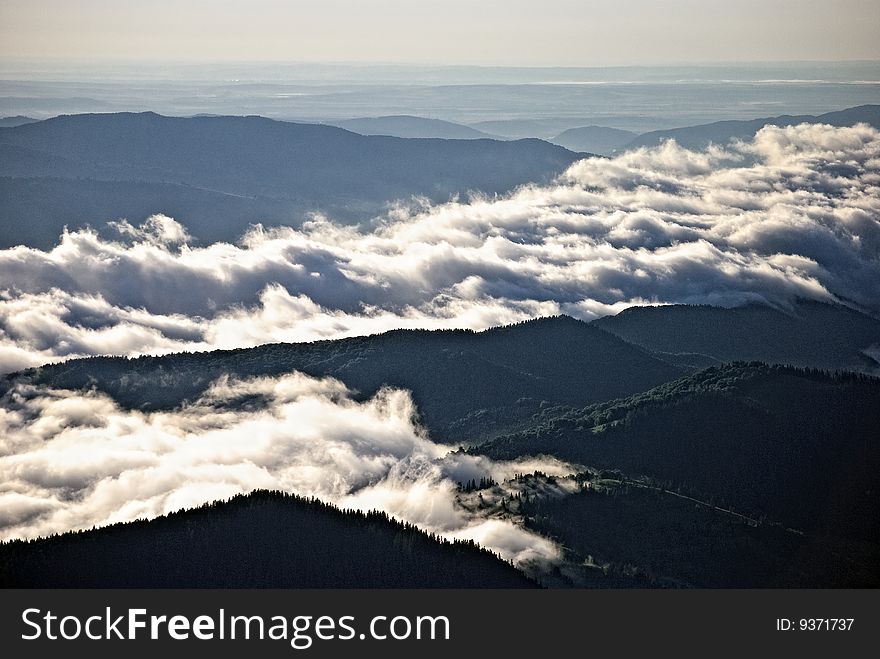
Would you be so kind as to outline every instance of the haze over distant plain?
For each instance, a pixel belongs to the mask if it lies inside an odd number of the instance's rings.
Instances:
[[[0,116],[25,115],[40,119],[67,113],[153,110],[164,114],[257,114],[278,119],[318,122],[393,115],[412,115],[463,123],[497,136],[550,138],[568,129],[592,124],[640,132],[732,119],[831,111],[880,101],[880,47],[876,38],[880,5],[870,0],[844,0],[835,3],[786,0],[723,2],[627,0],[623,2],[552,0],[539,4],[521,0],[427,3],[384,0],[368,3],[339,0],[288,2],[257,0],[250,2],[191,0],[175,2],[7,0],[0,2]]]
[[[716,61],[878,59],[880,55],[876,26],[880,23],[880,5],[872,0],[841,0],[834,2],[779,0],[741,0],[735,3],[710,0],[593,0],[549,0],[539,4],[523,0],[486,0],[478,3],[461,0],[419,4],[405,0],[375,0],[369,3],[346,0],[307,0],[294,3],[271,0],[244,2],[196,0],[179,1],[85,0],[73,3],[62,0],[5,0],[0,6],[0,57],[19,56],[122,59],[219,61],[270,60],[386,62],[550,66],[583,66],[617,64],[667,64],[677,62]]]

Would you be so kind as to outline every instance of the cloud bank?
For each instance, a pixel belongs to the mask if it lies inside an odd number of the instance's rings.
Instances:
[[[260,488],[277,489],[320,498],[350,509],[379,509],[449,538],[473,539],[518,564],[555,561],[561,556],[555,543],[522,528],[512,517],[461,505],[457,483],[489,476],[501,483],[519,473],[542,472],[558,475],[572,474],[575,468],[548,458],[504,463],[452,451],[453,447],[436,444],[414,423],[415,409],[407,391],[384,389],[369,401],[355,402],[342,382],[294,373],[280,377],[235,381],[220,379],[198,400],[172,412],[144,413],[120,409],[112,399],[94,392],[73,392],[17,384],[0,399],[0,539],[32,537],[158,515]],[[563,479],[556,485],[560,494],[575,486]],[[495,496],[502,496],[513,484],[496,487]]]
[[[249,346],[272,341],[300,341],[372,333],[398,327],[465,327],[479,329],[557,312],[588,319],[642,303],[700,303],[734,305],[757,300],[783,305],[798,297],[845,301],[880,314],[880,132],[865,125],[844,128],[807,124],[790,127],[765,127],[749,142],[694,153],[669,142],[657,148],[636,150],[610,160],[595,158],[578,161],[554,185],[525,187],[508,196],[394,210],[368,230],[338,226],[320,217],[297,229],[255,227],[236,244],[191,245],[181,224],[159,215],[138,227],[117,223],[118,239],[110,240],[88,231],[65,233],[50,252],[21,247],[0,251],[0,370],[6,372],[72,356],[110,353],[127,355]]]

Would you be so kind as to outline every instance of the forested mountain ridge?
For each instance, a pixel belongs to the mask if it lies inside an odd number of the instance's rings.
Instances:
[[[632,307],[615,315],[598,318],[592,324],[674,361],[709,364],[730,361],[759,361],[817,368],[874,371],[880,368],[880,320],[845,306],[801,299],[786,310],[762,304],[751,304],[729,308],[701,305],[676,305]]]
[[[695,495],[755,518],[765,518],[806,531],[880,541],[880,525],[874,513],[880,503],[876,474],[880,471],[880,379],[853,373],[831,373],[755,363],[735,363],[708,369],[628,398],[579,409],[545,409],[528,430],[495,439],[470,451],[503,460],[524,455],[547,455],[600,469],[618,469],[627,474],[646,477],[669,488]]]
[[[471,542],[449,542],[388,517],[385,513],[344,511],[326,503],[279,492],[258,491],[160,517],[34,540],[0,543],[0,587],[164,588],[503,588],[536,587],[536,583],[508,563]]]
[[[77,359],[6,377],[7,386],[15,377],[51,387],[70,389],[98,388],[128,407],[143,409],[171,408],[200,395],[216,378],[276,375],[296,370],[316,377],[333,376],[367,397],[385,385],[409,389],[424,421],[436,440],[476,443],[530,418],[542,404],[586,405],[635,393],[683,375],[684,371],[596,327],[562,315],[479,332],[464,330],[397,330],[378,335],[300,344],[275,344],[246,349],[137,358],[106,357]],[[565,360],[553,357],[564,353]]]
[[[876,587],[880,584],[880,543],[842,537],[808,534],[771,522],[758,522],[646,483],[628,480],[621,474],[612,473],[606,478],[589,475],[591,485],[565,498],[531,498],[520,503],[528,529],[555,539],[569,550],[568,561],[594,565],[608,575],[624,574],[651,587],[741,588],[833,588]]]

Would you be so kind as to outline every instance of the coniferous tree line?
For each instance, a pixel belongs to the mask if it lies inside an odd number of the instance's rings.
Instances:
[[[536,587],[536,583],[505,561],[471,541],[449,541],[392,518],[385,513],[342,510],[321,501],[275,491],[258,491],[150,520],[143,520],[27,541],[13,541],[0,544],[0,586],[9,587],[161,588],[166,587],[217,588],[481,588]]]
[[[880,586],[880,544],[845,538],[799,533],[775,523],[750,524],[738,517],[670,495],[660,490],[613,484],[595,489],[584,489],[570,496],[557,498],[541,497],[522,498],[520,502],[527,528],[553,538],[572,553],[570,560],[577,563],[585,562],[598,566],[608,581],[623,580],[626,575],[650,587],[743,588],[844,588]]]
[[[411,390],[422,420],[438,441],[476,443],[526,423],[543,404],[585,405],[635,393],[683,375],[684,371],[598,328],[568,317],[553,317],[480,332],[465,330],[396,330],[377,335],[297,344],[272,344],[246,349],[140,357],[94,357],[45,366],[17,376],[33,383],[73,390],[97,389],[108,394],[125,407],[143,410],[172,409],[197,398],[219,377],[279,376],[296,370],[314,377],[335,377],[355,391],[358,399],[368,398],[385,385]],[[552,358],[557,351],[566,355],[564,360]],[[5,378],[6,388],[14,379]],[[0,395],[5,382],[0,378]]]
[[[752,363],[734,363],[711,368],[625,399],[541,417],[528,429],[469,450],[497,459],[510,459],[526,455],[549,454],[574,463],[651,478],[678,491],[755,518],[769,519],[802,530],[834,536],[848,536],[874,542],[880,540],[880,520],[875,513],[880,504],[877,476],[880,471],[880,379],[868,375]]]
[[[468,493],[480,490],[488,489],[496,486],[497,482],[491,477],[487,477],[483,476],[477,481],[475,477],[463,483],[459,482],[458,485],[458,490],[461,492]]]

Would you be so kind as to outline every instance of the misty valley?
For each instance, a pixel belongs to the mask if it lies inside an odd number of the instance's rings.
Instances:
[[[258,116],[170,116],[137,111],[6,118],[0,134],[0,586],[35,588],[845,588],[880,585],[880,105],[863,105],[847,109],[642,130],[561,122],[455,121],[405,115],[340,116],[328,111],[319,122],[280,121]]]

